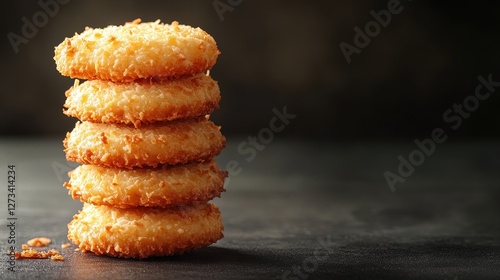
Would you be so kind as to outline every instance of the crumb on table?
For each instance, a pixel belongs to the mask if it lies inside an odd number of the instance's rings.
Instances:
[[[55,255],[51,256],[51,260],[54,261],[64,261],[64,257],[62,255],[58,254],[59,255]]]
[[[14,253],[16,259],[44,259],[49,258],[54,261],[63,261],[64,259],[60,252],[54,249],[50,249],[49,251],[39,251],[35,249],[31,248],[26,248],[28,249],[23,249],[23,251]]]
[[[51,243],[51,239],[44,237],[37,237],[32,239],[27,242],[28,245],[34,247],[43,247],[47,246]]]

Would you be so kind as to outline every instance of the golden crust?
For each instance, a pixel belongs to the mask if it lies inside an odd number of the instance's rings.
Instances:
[[[155,256],[164,256],[178,254],[212,244],[223,237],[223,226],[218,208],[212,204],[202,204],[161,209],[157,208],[135,208],[123,209],[104,206],[100,206],[84,203],[83,208],[68,225],[68,238],[83,251],[90,251],[98,255],[106,255],[125,258],[145,258]]]
[[[154,167],[165,164],[173,165],[179,163],[183,164],[194,161],[201,162],[214,157],[219,153],[225,145],[225,138],[220,131],[220,127],[216,126],[206,118],[182,120],[150,124],[137,128],[131,126],[116,124],[108,124],[85,122],[78,122],[72,132],[68,133],[63,143],[65,148],[66,158],[70,161],[74,161],[84,164],[89,164],[110,167],[126,168],[143,167],[149,166]]]
[[[73,199],[79,199],[83,202],[91,203],[95,205],[105,205],[122,208],[139,207],[168,207],[178,205],[182,205],[204,203],[220,195],[224,190],[224,179],[228,173],[220,170],[214,159],[207,162],[182,165],[166,166],[155,169],[144,168],[138,169],[123,169],[109,168],[90,165],[81,165],[70,173],[70,180],[65,185]]]
[[[105,123],[133,123],[137,128],[142,124],[203,116],[211,113],[217,108],[221,97],[218,85],[210,76],[203,74],[197,75],[171,80],[167,79],[159,80],[144,80],[128,83],[114,83],[109,81],[97,80],[88,81],[81,84],[77,83],[66,92],[65,114],[86,121]]]
[[[121,26],[109,26],[105,28],[88,28],[80,34],[76,34],[71,38],[66,38],[62,43],[55,47],[55,54],[54,58],[57,70],[63,75],[81,79],[97,79],[117,81],[132,81],[137,79],[153,77],[176,77],[204,72],[212,68],[216,61],[219,54],[215,40],[207,33],[201,29],[185,25],[181,25],[175,21],[170,24],[162,24],[159,19],[155,22],[141,23],[139,19]]]

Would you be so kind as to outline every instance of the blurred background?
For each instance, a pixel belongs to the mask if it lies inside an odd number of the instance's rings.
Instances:
[[[74,83],[70,78],[61,76],[56,70],[53,58],[53,48],[66,38],[83,31],[85,26],[96,27],[122,24],[137,18],[147,21],[161,20],[168,23],[176,19],[181,23],[203,28],[215,38],[222,53],[211,74],[219,83],[222,95],[221,108],[212,117],[228,137],[254,135],[269,124],[274,108],[281,110],[286,105],[287,113],[298,115],[279,136],[317,141],[342,141],[428,138],[434,128],[441,127],[455,139],[499,138],[500,134],[499,123],[500,89],[479,105],[455,132],[450,129],[453,124],[443,119],[443,113],[474,93],[480,75],[486,77],[491,73],[493,81],[500,81],[500,23],[498,17],[500,2],[488,1],[460,2],[400,1],[398,14],[393,14],[386,27],[381,28],[366,46],[351,55],[349,64],[339,45],[344,42],[355,47],[355,26],[364,31],[366,23],[375,20],[370,11],[386,10],[389,1],[226,1],[121,1],[41,0],[37,1],[10,1],[3,3],[1,22],[1,66],[0,137],[37,137],[64,138],[65,133],[73,128],[76,119],[63,116],[64,92]],[[13,47],[12,34],[21,36],[25,20],[43,22],[33,36]],[[42,3],[57,3],[57,9],[51,7],[54,14],[44,17]]]

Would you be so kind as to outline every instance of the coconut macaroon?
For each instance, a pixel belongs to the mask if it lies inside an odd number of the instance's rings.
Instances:
[[[82,164],[90,164],[109,167],[129,168],[140,167],[155,167],[165,164],[171,165],[205,161],[218,155],[225,145],[225,137],[220,133],[220,128],[206,118],[199,118],[157,123],[142,126],[138,128],[125,125],[82,122],[78,122],[72,132],[67,134],[63,142],[65,148],[66,158],[70,161],[75,161]]]
[[[72,197],[81,201],[98,205],[106,205],[120,208],[143,207],[169,207],[173,205],[183,205],[204,203],[220,195],[224,190],[224,180],[227,176],[227,172],[220,170],[214,159],[206,162],[181,165],[165,166],[158,168],[140,168],[131,170],[114,168],[108,168],[92,165],[82,165],[70,172],[70,180],[65,185]]]
[[[68,238],[84,252],[89,251],[99,255],[106,255],[125,258],[145,258],[155,256],[164,256],[183,253],[198,248],[210,245],[223,237],[223,226],[219,209],[214,204],[204,204],[166,208],[151,208],[143,207],[123,209],[101,205],[96,205],[85,203],[82,209],[68,225]]]
[[[117,123],[134,124],[137,128],[142,124],[203,116],[211,113],[216,109],[221,98],[218,84],[209,76],[203,73],[192,76],[184,77],[178,79],[148,80],[141,80],[129,83],[118,83],[101,80],[93,80],[82,83],[76,80],[74,85],[66,92],[65,114],[86,121],[105,123]]]
[[[180,24],[175,21],[170,24],[162,24],[159,20],[142,24],[140,18],[121,26],[109,26],[105,28],[87,28],[80,34],[75,34],[72,38],[67,38],[55,48],[55,60],[57,69],[62,75],[80,79],[96,79],[118,81],[132,81],[137,79],[154,77],[158,78],[167,77],[176,77],[205,72],[213,67],[220,53],[214,39],[202,29]]]

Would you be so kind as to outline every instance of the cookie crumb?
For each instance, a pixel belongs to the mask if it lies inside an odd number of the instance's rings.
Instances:
[[[54,261],[64,261],[64,257],[62,255],[58,254],[59,255],[55,255],[51,256],[51,260]]]
[[[44,237],[37,237],[32,239],[27,242],[29,246],[36,247],[43,247],[47,246],[51,243],[51,239]]]
[[[29,248],[25,249],[23,245],[23,251],[14,253],[15,259],[45,259],[50,258],[54,261],[64,261],[64,259],[60,252],[54,249],[49,250],[48,252],[46,251],[37,251],[36,249],[30,248],[27,246],[25,246]]]
[[[61,245],[62,250],[63,249],[67,248],[72,244],[68,243],[65,243]]]

